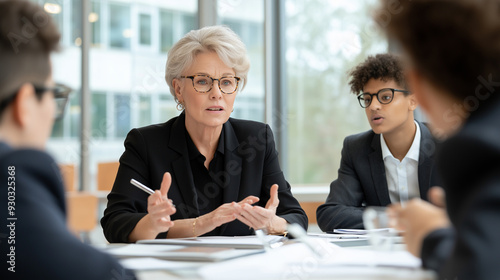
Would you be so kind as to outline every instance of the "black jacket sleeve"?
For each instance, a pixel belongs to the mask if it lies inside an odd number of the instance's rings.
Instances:
[[[422,265],[424,268],[433,270],[437,272],[449,257],[450,257],[453,246],[454,240],[454,230],[451,228],[442,229],[436,230],[427,235],[423,241],[421,253]]]
[[[341,162],[338,174],[338,178],[330,184],[330,191],[325,203],[317,208],[317,218],[318,224],[322,231],[331,231],[337,228],[351,228],[360,229],[364,228],[362,218],[363,209],[362,204],[364,200],[364,193],[357,172],[355,171],[351,156],[352,152],[348,136],[344,141],[341,156]]]
[[[112,190],[108,195],[108,203],[101,221],[105,236],[109,242],[116,243],[127,243],[130,234],[137,224],[147,213],[147,204],[148,194],[138,189],[130,184],[130,179],[133,178],[153,189],[158,189],[159,186],[154,186],[148,185],[151,181],[149,177],[150,172],[148,162],[147,144],[139,130],[134,129],[129,132],[124,143],[125,150],[120,159],[120,164]],[[166,236],[163,232],[161,235]]]
[[[423,245],[422,254],[423,264],[437,270],[441,279],[496,279],[500,273],[500,237],[500,145],[498,141],[498,127],[496,117],[489,129],[473,125],[465,125],[464,131],[444,143],[439,155],[438,165],[441,172],[446,194],[447,211],[455,233],[451,234],[441,234],[433,233],[427,237]],[[433,254],[428,253],[432,248],[428,247],[435,247]]]
[[[8,194],[6,186],[0,194],[1,204],[6,206],[11,197],[15,197],[15,206],[10,217],[18,218],[12,222],[14,226],[10,229],[2,226],[1,236],[16,236],[7,242],[7,238],[2,238],[0,245],[1,279],[99,279],[105,280],[114,279],[136,279],[133,274],[119,265],[115,259],[108,255],[82,243],[67,230],[66,222],[64,192],[58,167],[51,157],[42,152],[31,150],[17,150],[1,156],[0,165],[0,182],[7,182],[7,171],[10,165],[15,168],[15,185],[9,190],[13,192]],[[14,247],[15,273],[11,273],[6,269],[11,265],[5,260]],[[7,221],[7,211],[0,211],[0,217],[3,221]]]

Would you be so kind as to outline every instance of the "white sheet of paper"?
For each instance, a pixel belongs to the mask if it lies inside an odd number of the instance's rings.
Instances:
[[[204,264],[203,263],[195,262],[184,262],[163,260],[147,257],[142,258],[132,258],[122,259],[118,261],[126,268],[134,270],[172,270],[190,268],[196,268]]]
[[[352,239],[368,239],[368,236],[364,235],[354,234],[342,234],[322,233],[308,233],[308,236],[311,237],[323,238],[330,239],[347,239],[345,240]]]
[[[382,228],[378,229],[369,230],[361,229],[334,229],[333,233],[340,234],[346,234],[361,235],[365,235],[369,233],[370,232],[388,232],[392,229],[388,228]]]
[[[171,245],[136,244],[130,244],[118,248],[114,248],[107,250],[108,253],[117,257],[151,257],[171,260],[190,261],[219,261],[263,252],[263,250],[249,249],[242,249],[238,250],[230,248],[218,247],[185,246]]]
[[[229,247],[239,249],[261,249],[264,247],[261,240],[255,236],[234,236],[236,237],[228,236],[214,236],[212,237],[182,238],[176,239],[161,239],[141,240],[136,243],[141,244],[168,244],[172,245],[193,246],[206,246],[225,247]],[[269,242],[273,243],[275,242],[279,242],[285,238],[278,236],[268,235],[264,238]]]
[[[420,267],[421,264],[420,259],[414,257],[406,251],[384,252],[380,252],[358,249],[342,248],[338,246],[320,239],[314,239],[313,242],[316,242],[319,250],[324,250],[326,257],[318,259],[306,245],[299,243],[287,245],[270,251],[264,254],[257,255],[204,266],[199,269],[199,273],[203,279],[238,279],[243,275],[252,275],[252,279],[300,279],[316,275],[323,275],[351,267],[358,268],[389,267],[412,268]]]

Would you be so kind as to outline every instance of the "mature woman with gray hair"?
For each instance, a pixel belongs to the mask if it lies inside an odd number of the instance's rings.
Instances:
[[[101,221],[106,238],[111,242],[134,242],[141,239],[191,237],[203,235],[222,235],[226,236],[251,235],[255,229],[265,229],[271,234],[285,234],[287,223],[297,223],[307,229],[307,217],[294,197],[280,167],[272,133],[268,125],[257,122],[230,118],[236,96],[246,83],[249,64],[245,46],[233,31],[224,26],[212,26],[191,31],[175,44],[168,54],[166,69],[166,81],[181,113],[167,122],[131,130],[125,141],[125,151],[121,157],[119,170],[112,190],[108,196],[108,206]],[[153,194],[149,195],[129,183],[132,178],[156,190]]]

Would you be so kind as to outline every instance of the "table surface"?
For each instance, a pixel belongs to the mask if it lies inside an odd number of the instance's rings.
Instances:
[[[338,267],[326,269],[328,271],[305,270],[292,274],[296,277],[278,277],[278,279],[309,279],[313,280],[334,279],[372,279],[389,280],[393,279],[432,280],[437,279],[434,272],[421,269],[410,268],[357,266],[336,266]],[[164,280],[175,279],[202,279],[198,273],[198,269],[192,269],[160,270],[143,270],[135,271],[139,280],[153,280],[160,279]],[[350,249],[369,250],[373,250],[372,246],[349,246]],[[395,250],[405,250],[405,244],[396,244]],[[252,278],[251,275],[240,275],[237,279],[255,279],[255,277]],[[105,247],[110,248],[126,245],[124,244],[110,244]],[[212,263],[200,263],[200,267],[211,264]],[[258,279],[277,279],[276,277],[268,278],[259,277]],[[221,276],[220,278],[229,279],[226,274],[226,277]],[[230,261],[227,265],[231,265]],[[224,262],[219,263],[224,265]],[[285,270],[282,274],[285,275]],[[291,267],[288,269],[295,269]]]

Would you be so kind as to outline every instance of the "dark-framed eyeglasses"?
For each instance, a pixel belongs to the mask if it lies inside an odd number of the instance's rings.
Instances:
[[[58,120],[62,118],[64,114],[65,108],[69,98],[69,94],[71,93],[72,89],[65,85],[61,84],[56,84],[55,86],[51,87],[38,86],[34,86],[35,93],[40,99],[44,92],[52,92],[54,96],[54,100],[56,104],[55,119]],[[0,113],[11,103],[14,101],[19,91],[12,94],[7,98],[1,101],[0,102]]]
[[[411,91],[388,88],[382,88],[384,89],[380,89],[377,93],[373,94],[367,93],[369,92],[362,93],[357,96],[359,103],[362,108],[366,108],[370,106],[372,102],[373,97],[376,96],[380,104],[389,104],[393,100],[395,91],[396,92],[400,92],[408,94],[411,93],[409,92]]]
[[[218,85],[221,92],[225,94],[232,94],[237,91],[239,82],[240,81],[240,77],[227,76],[221,77],[218,79],[212,78],[211,76],[202,74],[196,74],[198,75],[186,76],[182,76],[179,78],[188,78],[192,80],[193,87],[197,92],[202,93],[206,93],[210,91],[213,87],[214,81],[218,81]]]
[[[55,84],[55,86],[51,87],[41,87],[35,86],[35,92],[41,94],[45,92],[49,91],[53,92],[54,98],[56,104],[55,119],[57,120],[61,119],[64,115],[64,114],[67,102],[68,104],[69,95],[72,91],[73,90],[69,87],[65,85],[61,84],[57,83],[59,84]]]

